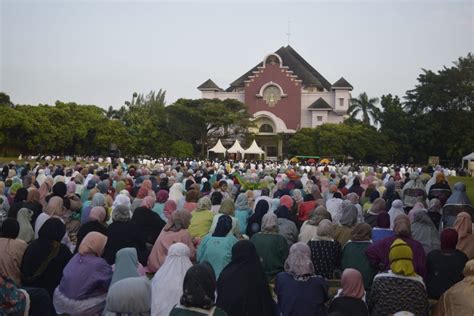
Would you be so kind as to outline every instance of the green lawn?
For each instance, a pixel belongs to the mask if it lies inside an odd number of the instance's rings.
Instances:
[[[458,182],[463,182],[466,186],[466,188],[467,194],[472,204],[473,202],[474,204],[474,177],[453,177],[451,176],[447,178],[451,186]]]

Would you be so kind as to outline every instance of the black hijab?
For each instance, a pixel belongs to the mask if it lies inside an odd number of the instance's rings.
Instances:
[[[275,212],[275,215],[279,218],[283,218],[291,221],[292,219],[290,215],[289,209],[285,206],[284,205],[280,205]]]
[[[275,314],[275,306],[271,296],[267,280],[261,264],[255,247],[251,241],[243,240],[236,243],[232,249],[232,260],[224,269],[221,273],[217,285],[217,301],[216,305],[221,308],[230,316],[239,316],[243,315],[252,316],[263,316]]]
[[[28,194],[28,190],[25,188],[19,188],[16,193],[14,198],[14,202],[17,203],[19,203],[27,200]]]
[[[209,310],[214,306],[216,283],[214,271],[208,263],[201,263],[191,267],[186,274],[183,283],[183,294],[180,300],[181,305],[188,307],[195,307]]]
[[[145,207],[139,207],[135,209],[131,221],[135,223],[139,229],[141,235],[143,240],[148,243],[153,245],[166,224],[161,218],[158,214],[149,209]]]
[[[222,193],[218,191],[216,191],[211,194],[211,201],[212,205],[220,205],[222,201],[223,197]]]
[[[4,165],[2,171],[2,176],[4,182],[8,177],[9,172],[9,168],[8,165]]]
[[[3,221],[0,232],[0,237],[11,239],[16,239],[18,236],[20,229],[20,228],[19,224],[17,220],[13,218],[8,218]]]
[[[214,233],[211,235],[214,237],[226,237],[229,232],[232,228],[232,218],[229,216],[224,214],[219,217]]]
[[[249,237],[250,238],[251,237],[256,233],[260,232],[263,217],[268,211],[270,206],[269,205],[268,201],[262,199],[256,205],[254,214],[249,217],[247,227],[246,233]]]

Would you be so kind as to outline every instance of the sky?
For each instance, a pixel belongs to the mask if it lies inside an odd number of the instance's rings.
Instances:
[[[179,98],[200,98],[200,92],[195,88],[209,78],[225,89],[233,81],[261,61],[268,54],[288,44],[288,21],[290,21],[290,45],[332,84],[342,76],[354,86],[353,97],[364,91],[372,98],[390,93],[401,96],[416,85],[416,79],[423,69],[438,70],[474,50],[474,1],[272,1],[268,0],[214,1],[48,1],[0,0],[0,91],[7,93],[15,104],[52,104],[57,100],[118,108],[136,92],[141,93],[162,89],[166,90],[166,100],[169,105]]]

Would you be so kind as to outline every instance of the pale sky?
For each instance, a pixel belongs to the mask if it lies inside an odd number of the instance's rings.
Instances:
[[[200,98],[200,92],[195,88],[209,78],[225,89],[233,81],[259,62],[268,54],[287,44],[288,20],[291,21],[290,45],[332,83],[343,76],[354,86],[353,97],[364,91],[372,98],[390,93],[403,96],[406,90],[413,88],[422,68],[437,70],[472,51],[474,46],[474,1],[278,1],[86,1],[45,1],[1,0],[0,30],[0,91],[6,92],[16,104],[52,104],[57,100],[97,105],[105,108],[111,105],[117,108],[130,98],[133,91],[147,93],[151,90],[166,89],[168,105],[179,98]]]

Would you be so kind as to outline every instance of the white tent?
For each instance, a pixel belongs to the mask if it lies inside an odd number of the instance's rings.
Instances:
[[[254,140],[250,147],[245,150],[245,154],[256,154],[260,155],[261,154],[265,154],[265,153],[257,144],[255,140]]]
[[[474,152],[470,153],[472,154],[467,155],[462,158],[462,165],[464,168],[464,162],[467,161],[469,165],[469,161],[474,161]]]
[[[222,144],[220,139],[219,139],[215,146],[212,148],[208,150],[208,151],[220,154],[225,154],[226,150],[227,150]]]
[[[235,142],[232,147],[227,150],[228,153],[234,154],[238,153],[242,154],[246,152],[245,151],[241,146],[240,143],[236,138]]]

